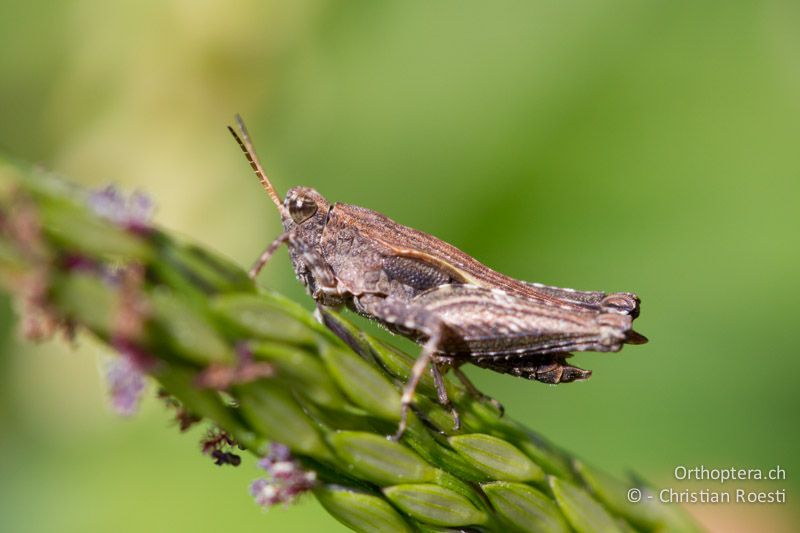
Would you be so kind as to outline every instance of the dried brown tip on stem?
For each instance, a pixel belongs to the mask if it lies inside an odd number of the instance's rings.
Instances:
[[[235,117],[237,124],[241,132],[241,138],[230,125],[228,129],[245,155],[251,167],[272,200],[283,215],[284,207],[276,191],[267,176],[261,165],[256,153],[245,125],[241,117],[237,114]]]

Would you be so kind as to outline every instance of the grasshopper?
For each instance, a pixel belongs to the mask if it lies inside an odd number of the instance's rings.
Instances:
[[[566,359],[575,351],[616,352],[625,344],[642,344],[648,339],[632,330],[632,321],[639,315],[640,299],[630,292],[581,291],[520,281],[495,271],[453,246],[421,231],[401,225],[374,210],[342,203],[331,203],[314,189],[300,186],[290,188],[282,202],[260,164],[244,122],[236,115],[241,138],[232,127],[228,127],[281,216],[284,231],[266,248],[249,272],[254,279],[279,247],[286,243],[296,276],[306,287],[321,312],[326,308],[346,307],[423,346],[404,388],[399,426],[394,438],[399,440],[407,426],[408,413],[417,386],[426,369],[430,366],[440,402],[453,413],[455,429],[459,427],[458,414],[448,399],[442,374],[451,369],[472,394],[493,401],[473,387],[459,367],[466,362],[498,372],[552,384],[588,379],[592,372],[567,364]]]

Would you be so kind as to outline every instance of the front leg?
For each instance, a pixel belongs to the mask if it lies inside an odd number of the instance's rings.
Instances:
[[[431,368],[439,401],[442,406],[450,411],[454,422],[454,430],[459,430],[461,426],[459,414],[449,397],[446,388],[443,375],[443,370],[446,371],[450,366],[450,358],[444,358],[446,362],[442,363],[440,357],[435,356]]]
[[[330,266],[323,256],[316,248],[294,238],[290,238],[289,245],[295,261],[301,261],[306,270],[301,274],[302,270],[296,267],[296,272],[306,286],[310,294],[317,304],[329,307],[339,307],[343,302],[338,290],[336,277]]]
[[[257,260],[254,263],[249,271],[249,276],[251,279],[255,279],[277,250],[282,244],[289,242],[293,232],[287,231],[278,236],[261,254]]]
[[[322,255],[313,247],[308,245],[297,238],[294,230],[289,230],[278,236],[262,253],[250,269],[249,276],[254,280],[282,244],[287,244],[293,254],[301,261],[306,271],[296,270],[298,275],[309,289],[312,297],[319,303],[330,306],[337,306],[341,304],[341,298],[337,290],[336,277]]]
[[[401,438],[407,427],[408,412],[414,397],[415,392],[421,378],[439,349],[442,338],[444,325],[440,319],[427,311],[423,307],[391,297],[386,298],[372,294],[366,294],[355,298],[356,307],[359,312],[387,325],[392,325],[416,332],[426,339],[421,352],[412,368],[410,377],[404,387],[401,399],[401,419],[396,433],[392,438],[396,441]],[[440,401],[445,405],[449,405],[449,399],[438,369],[434,369],[434,379]],[[457,414],[454,422],[458,424]]]

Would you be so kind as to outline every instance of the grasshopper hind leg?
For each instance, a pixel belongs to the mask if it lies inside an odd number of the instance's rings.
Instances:
[[[445,326],[439,318],[422,307],[392,298],[386,298],[366,293],[354,299],[355,310],[361,314],[378,321],[390,328],[402,328],[403,330],[416,332],[425,340],[420,354],[412,368],[401,397],[401,418],[397,431],[392,438],[396,441],[401,438],[408,425],[408,413],[412,405],[417,386],[427,368],[431,365],[438,396],[441,403],[453,413],[455,428],[460,427],[460,419],[447,394],[440,367],[436,363],[436,355],[439,350],[444,333]]]
[[[433,355],[431,369],[438,398],[440,404],[451,412],[454,422],[454,430],[460,429],[460,416],[451,401],[444,384],[444,375],[452,366],[452,358]],[[342,327],[336,319],[329,314],[324,306],[318,305],[317,307],[318,319],[335,334],[347,344],[353,350],[363,356],[368,356],[369,349],[358,339],[353,336],[346,328]]]
[[[397,441],[401,438],[407,427],[408,421],[408,412],[412,404],[417,387],[425,371],[432,362],[435,353],[438,347],[441,336],[442,325],[438,322],[437,324],[424,326],[430,332],[428,340],[423,346],[421,353],[412,368],[410,377],[404,387],[401,399],[401,418],[397,432],[393,435],[392,440]],[[434,379],[438,375],[441,382],[437,381],[436,385],[440,398],[444,397],[449,404],[449,400],[440,375],[433,364],[434,374]],[[456,414],[456,424],[460,423]],[[423,327],[419,325],[416,327]]]

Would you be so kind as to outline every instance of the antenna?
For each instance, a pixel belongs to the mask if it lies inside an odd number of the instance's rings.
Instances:
[[[242,135],[241,138],[230,125],[228,129],[235,139],[248,160],[252,169],[260,181],[266,191],[281,213],[284,214],[285,208],[263,169],[257,156],[249,135],[248,131],[240,115],[236,114],[235,118]]]

